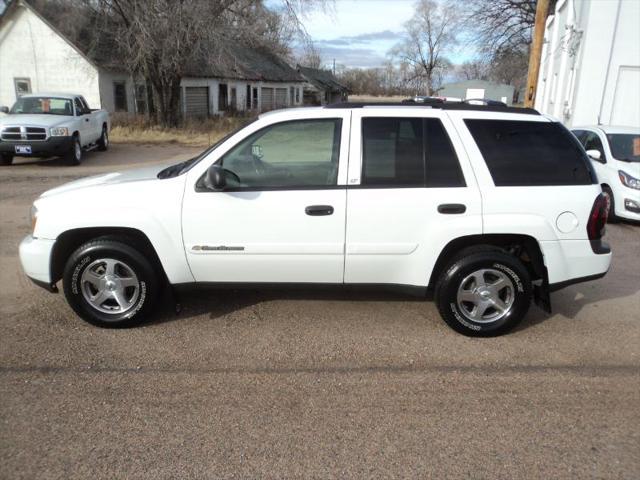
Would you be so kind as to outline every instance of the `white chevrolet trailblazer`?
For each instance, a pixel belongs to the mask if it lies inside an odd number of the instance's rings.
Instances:
[[[572,130],[584,147],[593,164],[596,174],[604,192],[608,193],[610,200],[610,205],[608,217],[609,221],[615,221],[621,218],[629,220],[640,221],[640,127],[627,127],[605,126],[594,126],[576,127]]]
[[[568,284],[600,278],[608,271],[612,255],[603,237],[608,205],[583,147],[565,127],[529,109],[434,102],[415,105],[341,104],[325,107],[291,109],[265,114],[193,159],[176,165],[106,174],[72,182],[41,194],[32,207],[33,232],[20,244],[20,258],[27,276],[53,292],[61,279],[68,303],[85,320],[101,327],[129,326],[148,318],[165,289],[197,284],[232,285],[338,284],[398,287],[422,294],[432,292],[444,321],[460,333],[477,336],[497,335],[513,328],[526,314],[532,299],[550,312],[550,293]]]
[[[43,93],[22,95],[9,110],[7,106],[0,107],[0,111],[7,114],[0,117],[0,164],[9,166],[15,157],[36,157],[61,156],[73,165],[80,165],[84,152],[93,149],[108,150],[110,122],[107,110],[90,109],[84,97],[76,94],[56,93],[50,94]]]

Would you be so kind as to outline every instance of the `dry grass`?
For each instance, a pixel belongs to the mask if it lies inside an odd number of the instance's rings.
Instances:
[[[236,116],[220,117],[186,121],[180,128],[165,128],[153,125],[142,116],[115,114],[112,117],[112,126],[110,134],[110,140],[115,143],[155,144],[164,143],[172,143],[197,147],[207,147],[234,130],[249,122],[252,118],[244,116]]]

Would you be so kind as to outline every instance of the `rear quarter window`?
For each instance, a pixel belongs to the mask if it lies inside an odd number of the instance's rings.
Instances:
[[[537,122],[498,120],[466,119],[465,123],[482,154],[496,186],[543,186],[566,185],[587,185],[595,183],[592,168],[579,142],[564,126],[555,122]]]

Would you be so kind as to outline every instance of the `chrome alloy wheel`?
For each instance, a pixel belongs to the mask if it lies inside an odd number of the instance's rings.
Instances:
[[[480,269],[465,277],[458,288],[457,297],[457,304],[460,311],[469,319],[478,323],[491,323],[499,320],[509,313],[513,306],[515,297],[515,290],[513,282],[505,273],[494,269]]]
[[[103,145],[105,148],[108,147],[109,141],[108,133],[106,128],[103,128],[102,137],[103,135],[102,139]]]
[[[75,159],[78,161],[80,161],[82,156],[81,146],[78,140],[74,144],[74,151]]]
[[[82,273],[80,284],[84,299],[95,309],[105,314],[123,314],[134,306],[140,295],[140,287],[138,279],[132,268],[122,261],[109,258],[94,260]]]

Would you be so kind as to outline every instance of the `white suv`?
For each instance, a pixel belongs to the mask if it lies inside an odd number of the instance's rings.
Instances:
[[[572,128],[573,132],[582,144],[590,158],[603,189],[610,197],[609,221],[615,221],[621,218],[631,220],[640,221],[640,127],[591,126]]]
[[[436,103],[415,105],[385,105],[343,104],[326,107],[292,109],[265,114],[192,160],[164,168],[157,167],[103,175],[73,182],[44,193],[33,205],[33,233],[22,241],[19,254],[26,274],[53,292],[61,278],[69,305],[85,320],[102,327],[133,325],[148,317],[168,284],[174,292],[178,287],[197,283],[224,286],[279,284],[334,284],[400,286],[423,295],[432,291],[443,319],[460,333],[477,336],[499,335],[514,327],[525,315],[532,299],[550,312],[549,293],[568,284],[602,277],[609,268],[612,253],[602,240],[608,204],[583,148],[567,129],[532,110],[495,106]]]

